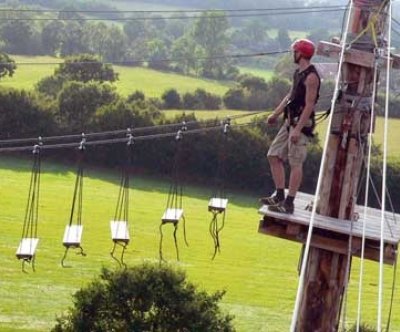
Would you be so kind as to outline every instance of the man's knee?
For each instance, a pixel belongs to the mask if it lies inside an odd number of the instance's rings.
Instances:
[[[267,155],[267,159],[268,159],[270,165],[277,165],[282,163],[282,161],[278,156],[274,155]]]

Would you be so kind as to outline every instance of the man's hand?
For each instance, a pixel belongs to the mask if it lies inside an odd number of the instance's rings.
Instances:
[[[271,125],[275,125],[277,122],[278,117],[280,116],[274,113],[273,113],[269,115],[267,119],[267,124]]]
[[[290,142],[294,143],[295,144],[299,141],[301,132],[302,131],[298,130],[296,127],[292,129],[289,136]]]

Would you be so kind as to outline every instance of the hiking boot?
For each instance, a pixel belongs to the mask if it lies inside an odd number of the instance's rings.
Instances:
[[[289,203],[286,201],[284,201],[278,204],[272,205],[271,204],[268,208],[269,211],[276,212],[280,213],[293,214],[294,210],[294,205],[293,203]]]
[[[259,199],[259,202],[265,205],[268,205],[273,206],[271,205],[276,205],[284,201],[284,197],[283,199],[279,199],[277,195],[275,194],[276,195],[265,197],[263,197]]]

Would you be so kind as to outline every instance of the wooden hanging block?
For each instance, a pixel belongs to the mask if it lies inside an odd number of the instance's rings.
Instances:
[[[120,242],[129,243],[130,239],[129,229],[127,221],[111,221],[110,223],[112,240],[115,242]]]
[[[165,223],[174,223],[174,224],[178,223],[181,218],[183,215],[183,209],[180,209],[168,208],[164,213],[162,217],[162,222]]]
[[[20,243],[16,253],[16,257],[19,259],[28,260],[28,261],[32,260],[35,254],[36,250],[39,240],[38,238],[23,238]]]
[[[65,229],[63,240],[63,245],[66,247],[79,247],[81,242],[83,227],[82,225],[67,225]]]
[[[215,198],[211,198],[208,205],[208,210],[211,211],[222,212],[226,210],[228,202],[228,199],[221,198],[217,198],[213,197]]]

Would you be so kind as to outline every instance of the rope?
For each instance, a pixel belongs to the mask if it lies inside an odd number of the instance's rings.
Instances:
[[[154,131],[164,129],[178,128],[182,126],[182,122],[179,123],[156,125],[134,128],[130,128],[128,129],[132,134],[150,131]],[[101,137],[124,134],[123,135],[127,134],[127,129],[116,129],[118,130],[105,131],[90,133],[85,133],[85,136],[87,139]],[[64,140],[80,139],[82,136],[81,132],[80,134],[76,134],[53,136],[44,137],[40,135],[39,140],[44,143],[48,143],[53,141]],[[39,137],[32,137],[30,138],[23,138],[0,140],[0,145],[7,145],[27,143],[37,142]],[[252,116],[270,112],[266,110],[261,111],[249,112],[244,112],[244,114],[228,115],[227,118],[232,120],[236,119],[240,119]],[[210,120],[202,121],[195,120],[186,122],[186,126],[197,124],[205,123],[206,125],[210,123],[215,123],[215,118]],[[28,149],[33,149],[30,145]],[[0,148],[0,152],[1,150],[4,148]]]
[[[130,130],[128,130],[128,140],[126,148],[127,152],[127,160],[124,166],[121,177],[119,194],[118,196],[116,208],[114,216],[114,222],[117,221],[119,222],[124,221],[126,224],[126,230],[128,230],[129,220],[129,201],[130,179],[130,174],[129,176],[130,168],[133,163],[133,154],[132,152],[134,143],[134,139],[132,134]],[[113,247],[110,253],[111,257],[122,267],[127,268],[127,266],[124,262],[124,255],[126,250],[129,243],[129,239],[113,239],[114,243]],[[115,257],[115,251],[118,244],[122,247],[120,258]],[[118,223],[116,234],[119,235],[118,229],[121,223]]]
[[[378,307],[377,330],[379,332],[381,331],[382,319],[383,288],[383,280],[384,246],[384,239],[383,241],[384,233],[385,210],[386,202],[386,192],[387,170],[388,141],[388,128],[389,106],[390,79],[391,59],[390,53],[391,49],[391,31],[392,19],[391,21],[392,13],[392,2],[393,1],[389,0],[388,11],[389,18],[388,27],[387,54],[386,82],[385,111],[384,134],[383,165],[382,188],[382,199],[381,218],[380,241],[380,256],[379,279],[379,288]]]
[[[166,208],[166,213],[169,209],[178,210],[182,209],[183,203],[183,187],[180,180],[180,174],[181,154],[182,148],[183,132],[187,130],[186,122],[183,121],[181,129],[175,134],[175,138],[176,148],[172,172],[172,181],[170,185],[167,201]],[[172,222],[174,226],[174,230],[173,234],[176,252],[176,257],[179,262],[179,249],[176,235],[178,227],[179,220],[174,220],[168,221],[162,220],[159,229],[160,234],[159,251],[160,262],[164,261],[162,249],[163,237],[162,227],[168,222]],[[186,245],[188,246],[186,235],[186,221],[184,216],[182,213],[183,224],[184,240]]]
[[[14,12],[49,13],[95,13],[99,14],[112,13],[118,14],[127,13],[199,13],[238,12],[257,12],[264,11],[297,10],[326,9],[343,8],[343,5],[332,5],[328,6],[324,6],[290,7],[261,8],[256,8],[252,9],[248,8],[238,9],[200,9],[170,10],[124,10],[123,12],[119,10],[67,10],[63,9],[59,10],[55,9],[41,9],[19,8],[18,9],[12,8],[1,8],[0,12]]]
[[[37,238],[38,228],[39,197],[40,189],[41,160],[40,147],[42,143],[39,139],[39,144],[34,146],[32,153],[34,157],[33,164],[31,172],[31,176],[27,203],[25,213],[23,228],[21,236],[21,244],[24,239],[28,238],[32,239]],[[25,272],[25,262],[32,263],[32,270],[35,271],[34,261],[35,257],[31,247],[30,249],[31,256],[17,257],[22,260],[22,271]],[[30,246],[34,243],[30,242]]]
[[[315,220],[317,204],[317,200],[319,196],[321,188],[323,171],[326,163],[326,153],[328,146],[331,125],[336,101],[339,91],[339,85],[344,57],[348,32],[350,24],[350,16],[348,14],[346,26],[343,37],[338,69],[338,72],[335,84],[335,88],[331,104],[331,109],[326,134],[322,158],[319,173],[316,191],[314,198],[309,226],[306,243],[304,251],[298,288],[296,298],[294,311],[292,317],[290,331],[295,332],[300,307],[300,303],[303,295],[306,269],[306,263],[308,259],[310,248],[314,222]],[[350,3],[349,13],[351,13],[353,2]]]
[[[366,174],[365,194],[364,198],[363,221],[362,238],[360,264],[359,284],[358,297],[357,312],[356,331],[360,331],[361,315],[361,305],[362,297],[363,281],[364,265],[365,247],[366,225],[368,211],[367,209],[368,205],[369,191],[369,182],[371,171],[370,165],[371,161],[372,149],[372,143],[373,121],[375,114],[375,101],[377,89],[376,85],[378,74],[378,64],[376,61],[375,64],[374,69],[373,84],[371,114],[370,126],[368,138],[368,158]]]
[[[92,141],[87,141],[84,146],[91,146],[113,144],[122,143],[126,143],[126,138],[116,138],[112,139],[108,139]],[[156,139],[172,137],[176,136],[176,132],[171,132],[169,133],[157,134],[153,134],[141,136],[136,136],[134,141],[146,141]],[[42,148],[40,149],[47,150],[66,148],[72,148],[76,147],[76,143],[61,143],[59,144],[51,144],[40,147]],[[220,129],[220,125],[216,126],[212,126],[189,130],[187,131],[185,135],[190,135],[203,133]],[[31,146],[19,146],[15,147],[0,148],[0,153],[9,152],[20,152],[33,150]],[[252,126],[256,125],[252,122],[238,124],[232,126],[239,128],[241,127]]]
[[[197,19],[203,17],[200,15],[192,15],[190,16],[172,16],[167,18],[165,17],[154,16],[144,17],[120,17],[98,18],[89,18],[85,17],[73,18],[45,17],[35,17],[27,18],[9,17],[1,18],[2,21],[71,21],[116,21],[120,22],[133,21],[144,21],[151,20],[149,21],[170,20],[180,20]],[[211,20],[232,18],[255,17],[262,17],[267,16],[304,14],[323,13],[330,13],[344,11],[345,9],[342,5],[342,7],[322,9],[313,9],[309,10],[307,9],[281,11],[267,12],[247,14],[231,14],[219,15],[208,18]]]
[[[83,195],[83,164],[86,138],[84,134],[82,134],[82,140],[79,146],[78,151],[79,154],[78,159],[78,168],[77,170],[75,184],[70,216],[68,232],[72,230],[70,229],[74,222],[74,216],[76,211],[76,226],[82,226]],[[64,255],[61,260],[61,267],[67,267],[64,263],[70,248],[76,248],[80,250],[78,254],[82,256],[87,256],[79,242],[74,244],[68,243],[64,243],[65,249]]]

